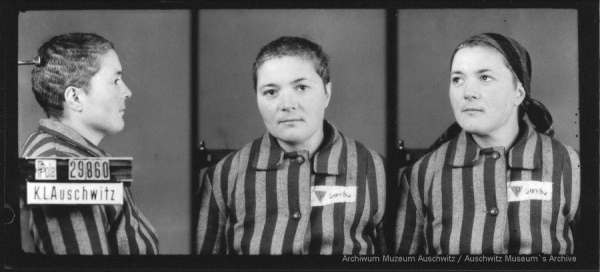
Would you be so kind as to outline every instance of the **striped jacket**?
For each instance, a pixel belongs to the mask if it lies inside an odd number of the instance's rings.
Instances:
[[[135,205],[129,187],[124,187],[124,205],[25,205],[26,198],[24,189],[21,195],[21,223],[24,251],[33,247],[35,252],[47,254],[96,254],[100,255],[115,254],[158,254],[158,241],[155,230]],[[21,157],[110,157],[107,153],[88,141],[66,125],[51,119],[42,119],[38,130],[28,137],[21,151]]]
[[[421,159],[414,165],[403,172],[400,179],[400,194],[401,202],[397,217],[395,247],[399,255],[412,254],[570,254],[574,252],[574,244],[572,223],[578,210],[580,193],[580,158],[574,149],[535,131],[522,122],[519,136],[506,155],[503,147],[480,149],[470,134],[464,132]]]
[[[386,252],[382,229],[382,219],[385,207],[386,178],[383,160],[378,154],[359,143],[342,135],[335,127],[325,121],[325,140],[321,147],[311,159],[307,151],[285,153],[274,137],[268,133],[236,152],[231,154],[206,171],[202,182],[198,229],[198,254],[205,254],[373,254]]]

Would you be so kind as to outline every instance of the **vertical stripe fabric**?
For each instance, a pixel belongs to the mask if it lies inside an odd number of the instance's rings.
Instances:
[[[25,205],[25,189],[23,185],[21,197],[21,210],[22,222],[28,222],[21,226],[23,235],[31,237],[22,241],[32,241],[36,252],[46,254],[108,255],[113,254],[159,254],[158,241],[155,229],[134,204],[129,186],[124,188],[124,200],[122,205]],[[110,155],[82,137],[69,127],[53,119],[42,119],[38,130],[29,136],[21,150],[21,157],[109,157]],[[22,248],[30,248],[28,244]]]
[[[525,122],[521,122],[519,135],[514,145],[506,153],[503,147],[479,148],[470,134],[463,131],[459,135],[428,154],[413,165],[401,171],[399,192],[400,204],[397,213],[396,231],[394,249],[398,255],[420,254],[572,254],[574,250],[573,231],[570,226],[578,210],[580,191],[580,168],[579,155],[574,149],[532,129]]]
[[[268,133],[222,160],[207,170],[201,185],[201,200],[197,233],[199,254],[239,254],[250,255],[313,254],[381,254],[386,252],[382,222],[386,199],[386,176],[382,158],[374,151],[338,132],[332,124],[324,121],[325,138],[321,147],[312,158],[307,151],[284,152],[274,137]]]

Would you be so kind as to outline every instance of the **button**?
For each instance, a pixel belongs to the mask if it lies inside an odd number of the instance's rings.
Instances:
[[[500,158],[500,154],[496,151],[495,150],[492,154],[492,158],[495,159],[496,159]]]
[[[296,163],[301,164],[303,164],[305,161],[304,157],[300,156],[297,156],[296,159]]]
[[[495,207],[492,208],[488,210],[490,211],[488,213],[493,216],[496,216],[499,212],[497,208]]]
[[[292,218],[298,220],[301,218],[301,213],[299,212],[295,212],[292,214]]]

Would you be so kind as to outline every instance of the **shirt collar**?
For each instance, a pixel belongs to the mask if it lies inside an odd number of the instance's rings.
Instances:
[[[104,151],[83,137],[70,127],[66,125],[59,121],[52,119],[41,119],[39,122],[39,130],[43,131],[54,136],[64,140],[69,143],[89,153],[94,156],[109,156],[107,152]]]
[[[541,167],[541,141],[538,141],[539,134],[524,121],[519,121],[519,134],[515,143],[508,151],[508,168],[514,168],[532,170]],[[477,144],[470,133],[463,131],[456,138],[448,142],[447,148],[451,150],[452,153],[450,158],[454,158],[448,164],[454,167],[469,167],[475,165],[479,159],[479,155],[484,152]],[[524,159],[525,154],[533,159]]]
[[[541,168],[542,164],[542,141],[538,138],[543,137],[523,120],[520,124],[520,132],[515,144],[510,148],[508,156],[508,166],[511,168],[518,168],[531,170]]]
[[[317,150],[312,159],[312,163],[313,171],[318,174],[334,175],[338,175],[345,172],[345,168],[347,159],[345,152],[340,153],[340,158],[338,163],[326,163],[332,151],[337,150],[338,152],[342,150],[343,144],[342,136],[335,126],[328,121],[324,120],[323,124],[324,128],[324,138],[322,144]],[[260,139],[259,152],[250,152],[253,154],[252,161],[252,167],[256,170],[275,170],[284,165],[285,160],[296,157],[299,155],[308,160],[309,153],[305,150],[286,153],[280,146],[276,138],[269,133],[265,133]]]
[[[481,149],[476,143],[473,138],[471,134],[466,132],[462,130],[458,137],[448,142],[447,147],[452,153],[450,158],[454,158],[448,163],[454,167],[468,167],[472,166],[477,162]]]

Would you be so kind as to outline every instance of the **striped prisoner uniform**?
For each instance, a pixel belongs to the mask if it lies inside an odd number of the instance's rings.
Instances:
[[[325,121],[323,144],[313,157],[309,158],[308,151],[284,152],[274,137],[268,133],[226,157],[216,165],[208,169],[203,178],[198,226],[198,254],[373,254],[386,252],[382,229],[382,219],[385,207],[386,175],[382,159],[378,154],[359,143],[342,135],[333,125]]]
[[[134,204],[130,188],[125,187],[123,205],[25,205],[26,196],[23,188],[21,196],[21,225],[24,249],[34,247],[35,252],[47,254],[82,254],[86,255],[129,254],[158,254],[158,241],[155,230]],[[67,126],[55,120],[49,119],[41,119],[38,130],[28,137],[21,151],[21,157],[111,157],[105,152]]]
[[[399,254],[572,254],[574,250],[573,234],[576,230],[571,227],[578,209],[580,197],[580,158],[574,149],[534,130],[522,121],[519,135],[513,147],[505,154],[504,147],[497,147],[480,149],[469,133],[464,132],[425,156],[414,165],[404,171],[400,179],[401,203],[397,216],[395,247]]]

